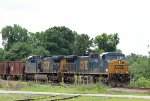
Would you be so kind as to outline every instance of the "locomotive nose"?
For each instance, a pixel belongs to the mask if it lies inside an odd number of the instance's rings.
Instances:
[[[124,74],[128,73],[128,62],[124,60],[113,60],[109,62],[108,71],[109,73],[118,74]]]

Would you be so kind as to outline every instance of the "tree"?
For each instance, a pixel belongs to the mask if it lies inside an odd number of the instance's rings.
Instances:
[[[47,50],[52,54],[59,54],[63,55],[72,54],[73,52],[72,48],[71,48],[73,45],[75,38],[76,32],[73,31],[68,28],[67,28],[63,26],[61,27],[56,27],[50,28],[43,33],[42,34],[42,39],[41,37],[40,42],[45,49]]]
[[[3,28],[2,28],[1,32],[3,41],[3,45],[6,50],[9,50],[14,43],[19,42],[27,42],[28,38],[28,31],[24,28],[21,27],[21,26],[14,24],[13,28],[12,26],[7,26]]]
[[[136,62],[145,58],[141,55],[135,54],[136,53],[131,53],[131,54],[126,56],[126,60],[130,63],[128,64],[131,65]]]
[[[105,33],[102,34],[97,36],[96,35],[94,42],[98,47],[99,51],[102,52],[108,52],[117,51],[117,46],[119,42],[119,38],[117,33],[108,35]]]
[[[0,61],[6,60],[4,58],[5,50],[1,48],[0,49]]]
[[[80,55],[84,55],[90,52],[90,47],[92,46],[93,40],[94,39],[90,39],[90,37],[86,34],[82,34],[80,35],[76,35],[76,39],[74,43],[73,50],[73,54]]]
[[[138,61],[133,63],[134,64],[130,65],[130,70],[133,75],[134,75],[134,79],[136,80],[141,77],[143,77],[149,79],[150,75],[150,66],[149,68],[150,64],[150,58],[146,58],[142,57],[144,58],[138,59]]]
[[[6,52],[4,56],[5,59],[11,61],[21,60],[24,59],[30,55],[32,55],[32,51],[33,49],[32,45],[31,45],[24,43],[18,42],[14,44],[13,45],[9,50],[9,51]]]
[[[49,55],[50,54],[48,50],[47,50],[43,47],[42,46],[38,46],[37,48],[33,50],[33,54],[36,55],[44,56],[45,55]]]

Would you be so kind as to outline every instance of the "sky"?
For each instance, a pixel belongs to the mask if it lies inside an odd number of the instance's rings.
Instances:
[[[44,31],[49,28],[55,26],[65,26],[74,31],[80,34],[88,34],[92,38],[103,33],[111,34],[115,33],[119,33],[120,42],[117,47],[117,48],[121,49],[123,53],[127,55],[133,53],[144,55],[148,55],[148,51],[150,51],[150,46],[149,48],[150,42],[150,0],[0,0],[0,32],[3,27],[9,25],[18,24],[24,28],[26,28],[29,32],[33,32]],[[0,35],[0,47],[2,47],[2,39]]]

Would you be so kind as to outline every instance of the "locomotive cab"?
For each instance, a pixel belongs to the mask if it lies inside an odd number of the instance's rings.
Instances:
[[[126,65],[124,64],[128,62],[125,61],[125,55],[121,53],[113,52],[107,52],[109,53],[104,53],[101,55],[102,59],[102,64],[105,69],[105,72],[110,73],[118,73],[116,72],[120,73],[120,72],[116,70],[120,69],[125,69],[123,68],[119,68],[119,65],[120,67],[124,65]],[[114,68],[113,66],[118,67],[118,68]]]
[[[102,54],[103,66],[105,68],[105,72],[108,73],[108,79],[111,84],[117,86],[117,84],[124,85],[124,84],[126,85],[128,84],[130,80],[129,77],[130,77],[129,75],[129,71],[128,69],[129,65],[127,61],[125,59],[125,55],[121,53],[115,52],[107,52],[109,53],[104,53]]]
[[[39,56],[32,56],[28,57],[28,59],[26,60],[26,64],[25,73],[28,73],[26,74],[31,73],[38,73],[40,71],[41,67],[41,57]]]

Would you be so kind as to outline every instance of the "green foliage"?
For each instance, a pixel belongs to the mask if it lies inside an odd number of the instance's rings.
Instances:
[[[135,81],[136,80],[141,77],[145,77],[145,78],[149,79],[150,75],[150,58],[139,56],[141,57],[138,57],[134,63],[130,65],[130,70],[131,74],[135,75],[134,76]]]
[[[6,51],[4,49],[0,48],[0,61],[6,60],[4,59],[4,55]]]
[[[45,39],[43,38],[44,32],[40,32],[32,33],[30,31],[29,36],[28,43],[33,45],[33,46],[37,48],[39,46],[43,46],[43,42],[42,44],[43,41],[41,41]]]
[[[143,57],[142,55],[138,55],[138,54],[131,53],[130,55],[126,56],[126,59],[129,63],[131,65],[136,62],[139,61],[140,61],[147,58],[148,57]]]
[[[59,54],[63,55],[72,54],[73,52],[71,46],[73,45],[75,38],[76,32],[74,32],[68,28],[67,28],[63,26],[61,27],[56,27],[50,28],[44,32],[41,39],[40,38],[40,42],[44,45],[42,46],[52,54]]]
[[[77,90],[81,93],[106,93],[108,88],[109,87],[98,85],[100,84],[88,84],[84,85],[77,87]]]
[[[131,53],[133,54],[127,56],[126,59],[129,63],[130,65],[129,67],[133,80],[135,80],[130,83],[130,86],[135,87],[150,87],[150,59],[149,57],[135,54]]]
[[[97,45],[100,52],[113,52],[117,50],[117,47],[116,47],[119,42],[119,40],[118,33],[108,35],[105,33],[102,34],[97,36],[96,36],[94,41],[96,45]]]
[[[7,50],[9,50],[14,43],[19,42],[27,42],[28,38],[28,31],[24,28],[21,27],[21,26],[14,24],[13,28],[12,26],[8,26],[4,27],[1,31],[3,42],[4,48]]]
[[[107,88],[109,87],[98,85],[100,84],[90,84],[82,85],[78,85],[74,86],[76,85],[69,86],[65,85],[59,86],[55,86],[43,85],[35,84],[35,82],[31,83],[33,82],[31,82],[26,85],[28,86],[24,86],[22,89],[22,90],[27,91],[34,91],[39,92],[37,91],[48,92],[52,92],[67,93],[88,93],[86,94],[91,93],[107,93]]]
[[[131,81],[130,86],[133,87],[139,87],[150,88],[150,80],[143,77],[140,77],[139,79],[135,81]]]
[[[90,53],[90,47],[92,46],[93,40],[94,39],[90,39],[90,37],[86,34],[82,34],[80,35],[76,35],[76,39],[74,43],[73,50],[73,54],[80,55],[84,55],[88,53]]]
[[[32,52],[32,46],[25,43],[18,42],[14,44],[9,50],[10,51],[7,51],[4,55],[5,60],[15,61],[16,60],[20,60],[29,56]]]
[[[42,46],[38,46],[37,48],[33,50],[34,55],[41,55],[39,56],[49,55],[50,54],[48,50],[47,50],[43,47]]]

